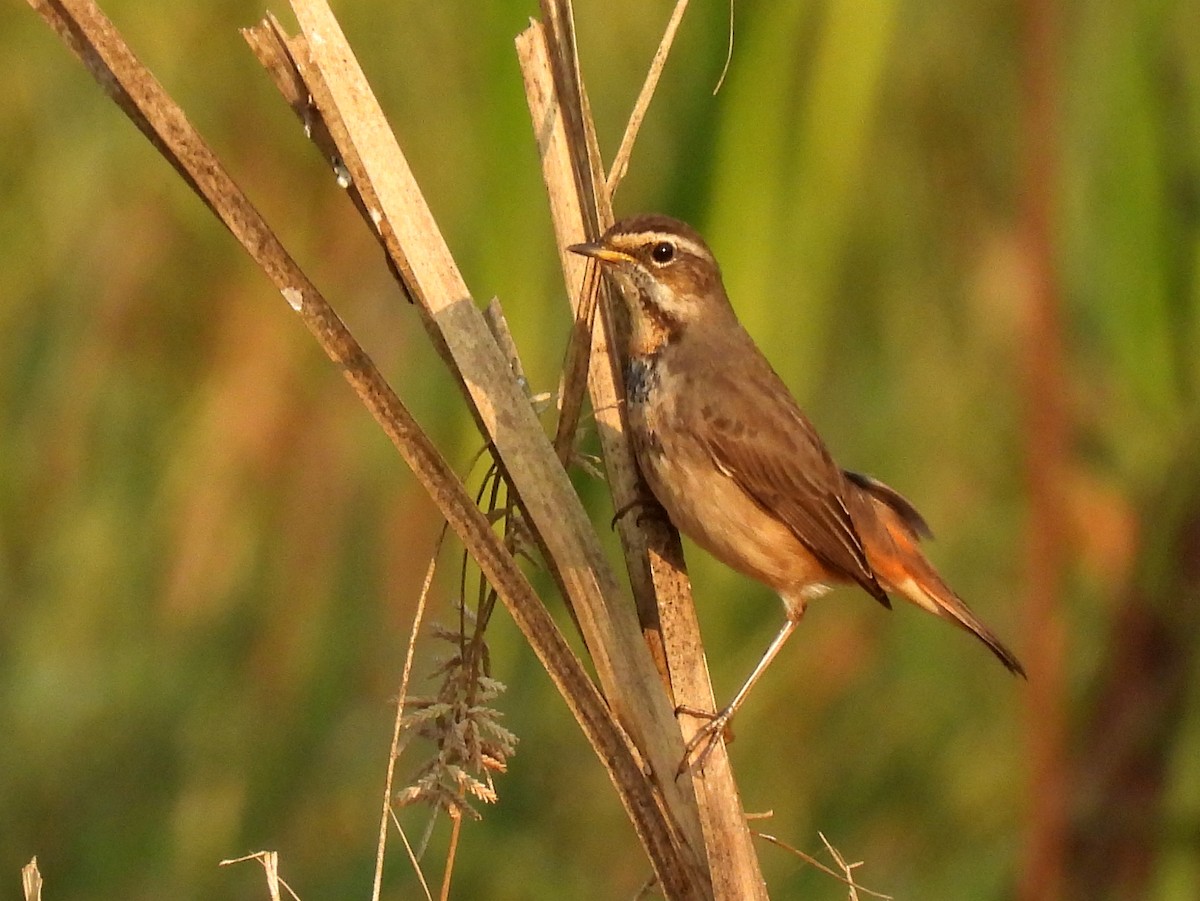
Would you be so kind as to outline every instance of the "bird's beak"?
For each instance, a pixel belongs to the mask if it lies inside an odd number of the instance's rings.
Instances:
[[[630,255],[611,248],[599,242],[592,242],[567,246],[568,251],[604,262],[613,263],[628,262],[633,259]]]

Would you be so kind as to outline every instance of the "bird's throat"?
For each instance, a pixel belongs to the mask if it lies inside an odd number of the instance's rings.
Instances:
[[[678,339],[682,333],[684,327],[683,322],[643,296],[639,298],[632,312],[632,336],[630,351],[632,357],[652,356],[660,352],[664,346]]]

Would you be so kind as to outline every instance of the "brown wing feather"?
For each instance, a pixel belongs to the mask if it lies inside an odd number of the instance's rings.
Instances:
[[[698,435],[716,465],[738,482],[739,486],[764,509],[781,519],[824,566],[859,584],[889,609],[890,603],[867,560],[864,546],[843,500],[845,486],[843,473],[833,462],[823,443],[774,372],[768,374],[740,373],[702,400],[699,414],[709,423]],[[753,418],[744,414],[753,408]]]

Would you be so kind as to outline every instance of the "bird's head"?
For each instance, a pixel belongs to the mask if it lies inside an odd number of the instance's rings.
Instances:
[[[617,284],[630,312],[635,352],[650,352],[698,321],[720,319],[732,314],[715,257],[697,232],[685,223],[663,216],[654,215],[624,219],[612,225],[598,241],[570,246],[570,250],[598,261],[604,270]]]

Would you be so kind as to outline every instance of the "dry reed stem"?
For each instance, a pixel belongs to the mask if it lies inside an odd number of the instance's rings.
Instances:
[[[284,296],[372,413],[499,593],[608,770],[661,881],[671,897],[698,897],[696,861],[613,716],[505,547],[439,453],[322,296],[286,252],[280,242],[165,91],[134,56],[114,27],[90,0],[28,0],[81,60],[111,97],[123,108],[240,242]],[[464,293],[454,298],[442,324],[450,329],[478,314]],[[664,773],[679,735],[653,741]],[[570,573],[589,568],[594,561],[588,553],[560,558]],[[520,397],[511,373],[505,366],[493,374]],[[642,653],[651,684],[655,676],[634,625],[634,648]],[[500,357],[489,335],[480,355]],[[323,24],[332,22],[332,15],[324,8],[314,11]],[[496,415],[495,398],[485,394],[486,413]],[[323,26],[316,42],[310,33],[310,47],[333,35]],[[403,220],[410,227],[432,226],[432,221]],[[571,516],[570,503],[554,512]],[[544,509],[558,498],[539,498]],[[312,14],[314,3],[299,8]],[[345,57],[327,62],[346,64]],[[554,459],[547,445],[544,456]],[[636,711],[631,721],[641,723]]]
[[[402,671],[401,682],[397,698],[397,708],[386,771],[382,813],[377,848],[376,863],[372,892],[372,901],[379,901],[381,889],[389,820],[392,809],[393,787],[396,764],[401,752],[401,739],[405,705],[418,636],[424,616],[425,606],[435,573],[438,554],[447,532],[448,525],[443,525],[433,551],[419,594]],[[420,881],[428,894],[428,888],[418,862],[413,856],[412,861]]]
[[[714,97],[718,94],[726,78],[731,67],[732,59],[734,48],[735,24],[734,0],[729,0],[729,12],[728,35],[727,52],[723,67],[712,93]]]
[[[304,124],[306,134],[331,166],[341,165],[336,143],[324,118],[315,114],[309,89],[295,60],[296,55],[307,61],[306,47],[302,38],[290,38],[274,14],[268,12],[262,23],[240,30],[243,36],[287,103]],[[352,184],[347,187],[347,193],[382,245],[383,241],[370,217],[365,198]]]
[[[650,103],[653,97],[689,0],[677,1],[654,56],[616,153],[606,181],[607,196],[612,197],[626,174],[634,143],[639,132]]]
[[[366,191],[372,198],[369,207],[366,201],[360,205],[360,209],[378,209],[369,181],[364,178],[357,178],[352,181],[352,192]],[[298,38],[287,38],[284,52],[296,55],[296,65],[299,65],[299,59],[307,59],[306,45]],[[371,216],[372,228],[377,228],[385,247],[389,246],[389,241],[395,239],[383,217]],[[310,87],[314,96],[325,97],[328,93],[310,71],[307,83]],[[324,110],[318,115],[317,110],[306,107],[300,111],[307,124],[315,118],[319,120],[325,115]],[[283,35],[274,34],[275,30],[269,28],[269,24],[259,27],[272,33],[269,35],[277,41],[283,40]],[[359,168],[352,154],[350,168],[354,169]],[[277,78],[277,83],[282,81],[281,90],[286,86],[288,79]],[[607,752],[602,752],[601,757],[607,760],[611,754]],[[444,342],[436,341],[437,346],[445,348]],[[330,114],[336,118],[336,110],[330,110]],[[304,90],[304,96],[308,97],[308,90]],[[306,84],[305,80],[301,78],[301,84]],[[635,823],[638,827],[642,824]],[[339,127],[334,131],[340,131]]]
[[[43,881],[37,863],[37,857],[33,856],[28,864],[23,866],[21,872],[22,878],[23,896],[26,901],[41,901]]]
[[[585,636],[606,689],[615,681],[610,641],[603,641],[615,624],[595,608],[618,593],[615,578],[607,567],[592,528],[561,466],[555,465],[535,415],[467,289],[384,117],[334,20],[323,3],[295,0],[292,4],[301,23],[318,79],[305,78],[324,118],[340,118],[344,133],[331,125],[341,156],[385,237],[385,244],[416,300],[442,338],[479,414],[486,434],[510,472],[512,484],[547,550],[550,561],[566,563],[559,573],[572,600],[584,595],[592,621],[585,623]],[[622,700],[614,691],[613,704]]]
[[[667,668],[675,702],[703,709],[716,709],[677,532],[667,525],[665,515],[641,524],[635,516],[621,517],[618,527],[640,616],[652,651],[658,648]],[[591,231],[585,217],[591,208],[611,219],[611,202],[601,180],[585,177],[581,186],[579,172],[596,171],[589,161],[590,131],[586,123],[571,128],[567,109],[578,104],[556,94],[558,84],[570,84],[569,72],[577,70],[577,62],[553,58],[556,49],[573,46],[567,37],[551,42],[540,24],[535,22],[516,40],[559,247],[581,240]],[[765,898],[766,892],[724,747],[718,747],[694,782],[715,896],[721,898]],[[602,328],[589,332],[592,362],[588,382],[616,510],[650,494],[641,483],[624,422],[621,354],[617,350],[622,340],[616,317],[602,317]],[[576,255],[564,254],[561,261],[569,294],[582,282],[585,295],[591,288],[584,276],[596,273]],[[685,740],[701,725],[696,719],[684,718]],[[584,108],[574,113],[591,121]],[[643,96],[638,103],[644,109],[650,98]],[[655,63],[661,69],[665,56]]]
[[[847,864],[843,856],[828,841],[823,834],[818,833],[822,841],[838,865],[843,868],[844,875],[823,864],[810,855],[772,835],[761,832],[754,832],[755,836],[779,847],[825,874],[845,884],[850,891],[852,899],[858,900],[856,893],[860,892],[883,901],[893,901],[892,896],[868,889],[856,883],[853,878],[853,869],[861,865],[861,863]]]
[[[440,901],[449,901],[449,895],[454,862],[457,850],[459,838],[461,833],[462,815],[457,809],[453,809],[448,812],[453,822],[442,886],[440,896]]]
[[[558,98],[558,113],[572,138],[564,144],[569,152],[562,158],[572,175],[568,182],[575,183],[579,214],[575,221],[583,225],[582,240],[594,240],[613,221],[607,195],[595,190],[595,186],[604,183],[600,154],[579,66],[571,0],[541,0],[541,8],[547,25],[546,42],[554,47],[550,54],[556,63],[551,72],[554,88],[550,93]],[[575,320],[568,341],[560,389],[560,412],[554,442],[561,459],[566,460],[573,445],[587,391],[598,291],[604,287],[594,266],[585,270],[585,289],[579,293],[580,302],[574,306]],[[560,240],[560,256],[568,253]]]
[[[289,38],[287,42],[287,48],[293,55],[302,73],[302,82],[308,88],[306,93],[315,99],[319,112],[309,109],[305,110],[306,121],[315,116],[328,122],[328,130],[335,135],[336,151],[342,158],[352,177],[353,190],[364,195],[364,202],[360,207],[372,212],[369,219],[377,229],[382,242],[399,270],[405,272],[410,279],[414,274],[409,264],[404,261],[403,256],[395,230],[390,227],[390,217],[382,209],[371,178],[365,172],[360,155],[345,133],[346,125],[341,113],[332,99],[327,85],[318,77],[321,73],[313,71],[304,71],[307,67],[303,61],[308,61],[310,54],[306,45],[302,45],[297,38]],[[477,386],[488,385],[490,389],[501,385],[504,381],[494,369],[484,378],[465,376],[460,379],[463,384]],[[508,403],[508,410],[514,413],[510,420],[530,415],[528,405]],[[445,349],[445,354],[452,363],[457,359],[454,351],[448,348],[445,342],[436,340],[440,335],[434,327],[435,344]],[[484,429],[490,432],[495,442],[495,422],[488,419],[486,414],[482,415]],[[514,469],[521,474],[526,474],[535,467],[515,465],[509,461],[510,472]],[[546,518],[553,523],[562,523],[562,514],[552,509]],[[567,558],[569,556],[552,550],[546,555],[550,561]],[[388,172],[395,173],[402,167],[407,172],[407,166],[384,164]],[[452,286],[451,291],[442,293],[460,293],[465,296],[465,286]],[[418,287],[413,293],[420,301],[427,301]],[[416,195],[418,201],[423,205],[413,182],[410,187],[410,192]],[[440,250],[442,256],[448,261],[448,253],[442,244]],[[419,242],[423,235],[419,233],[409,239]],[[434,322],[435,316],[430,316],[426,324],[438,325]],[[476,340],[476,347],[486,347],[487,343]],[[540,426],[536,432],[535,444],[541,437]],[[569,493],[570,500],[578,503],[573,493]],[[634,710],[644,709],[643,705],[634,705]],[[439,248],[435,247],[433,252],[435,256],[439,255]],[[469,307],[468,315],[476,312],[473,307]],[[594,638],[587,643],[592,646],[597,643]],[[608,643],[602,640],[599,647],[606,647]],[[451,260],[447,268],[454,267]],[[431,218],[428,227],[433,227]],[[399,150],[395,147],[395,153],[399,155]],[[585,628],[585,639],[589,633]],[[483,413],[483,403],[479,408]],[[580,556],[573,553],[570,557]],[[567,587],[567,595],[571,593]],[[511,459],[511,453],[506,459]]]
[[[631,447],[624,439],[622,364],[614,347],[621,339],[609,337],[617,327],[594,329],[591,313],[602,286],[598,269],[564,248],[602,230],[611,220],[611,209],[604,204],[603,218],[589,228],[572,156],[586,154],[567,138],[563,104],[557,101],[548,41],[541,23],[533,23],[515,40],[533,125],[568,295],[573,300],[576,326],[570,337],[564,372],[575,372],[579,382],[564,376],[564,392],[578,388],[589,391],[615,510],[626,508],[644,495]],[[642,631],[665,683],[671,685],[659,625],[652,572],[646,561],[645,540],[630,517],[618,521]],[[574,440],[574,422],[570,410],[582,407],[583,396],[574,401],[564,401],[556,439],[561,460]],[[587,191],[593,195],[591,208],[596,209],[605,199],[594,196],[596,182],[587,179]],[[682,573],[682,553],[676,554],[677,572]]]
[[[257,860],[263,868],[271,901],[281,901],[280,887],[282,886],[294,901],[300,901],[299,895],[279,876],[278,867],[278,851],[260,851],[232,859],[226,859],[219,862],[219,866],[228,866],[252,860]]]
[[[319,109],[336,111],[345,134],[326,116],[344,164],[365,198],[394,264],[452,356],[484,428],[493,445],[564,594],[571,598],[607,699],[656,773],[667,774],[683,747],[671,721],[671,708],[662,691],[633,616],[617,600],[620,592],[594,530],[512,372],[473,303],[399,147],[332,13],[318,0],[292,0],[318,79],[305,78]],[[668,833],[642,839],[671,842],[674,856],[691,872],[688,881],[704,873],[696,864],[699,830],[692,807],[669,803],[661,813],[671,812],[662,824],[675,823]]]
[[[390,804],[387,811],[402,840],[410,862],[418,876],[426,901],[433,901],[431,891],[420,867],[420,863],[403,827]],[[373,895],[373,901],[378,901],[377,897]]]
[[[861,861],[852,864],[848,863],[840,852],[831,844],[823,833],[818,832],[819,837],[834,860],[843,870],[848,886],[848,901],[860,901],[858,894],[858,887],[853,880],[853,870],[857,867],[862,865]]]

